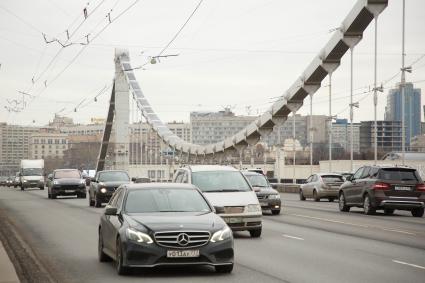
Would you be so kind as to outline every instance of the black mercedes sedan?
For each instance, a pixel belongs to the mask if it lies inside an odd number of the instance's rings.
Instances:
[[[209,265],[215,267],[216,272],[223,273],[230,273],[233,269],[234,256],[232,231],[222,219],[214,213],[215,209],[211,206],[201,192],[194,186],[186,184],[159,183],[123,184],[115,192],[100,219],[98,247],[98,253],[99,261],[103,262],[113,259],[115,263],[117,273],[121,275],[127,273],[133,267],[145,267],[185,265]]]
[[[47,183],[48,189],[48,198],[54,199],[58,196],[68,196],[75,195],[79,198],[86,198],[86,188],[85,181],[82,177],[81,172],[77,169],[55,169],[52,174],[49,174]]]

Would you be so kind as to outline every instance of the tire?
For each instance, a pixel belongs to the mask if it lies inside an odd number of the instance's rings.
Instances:
[[[384,209],[384,214],[387,215],[392,215],[394,213],[395,209],[387,208]]]
[[[116,248],[116,262],[115,260],[116,266],[116,270],[118,275],[124,275],[128,274],[129,270],[129,268],[123,265],[123,259],[121,243],[119,238],[117,239]]]
[[[302,190],[299,190],[299,197],[301,201],[305,201],[306,199],[304,195],[303,194]]]
[[[89,193],[89,199],[88,197],[89,201],[89,206],[92,207],[94,206],[94,202],[91,198]]]
[[[48,199],[51,199],[52,198],[50,193],[48,193]]]
[[[364,198],[363,205],[364,213],[367,215],[371,215],[375,214],[376,210],[376,209],[372,204],[370,198],[370,197],[367,193]]]
[[[21,186],[21,191],[24,191],[25,190],[23,186]]]
[[[273,215],[277,215],[280,214],[280,209],[278,210],[273,210],[271,211]]]
[[[57,195],[52,193],[51,196],[52,199],[56,199],[57,197]]]
[[[424,208],[415,208],[417,209],[413,209],[411,212],[412,216],[415,217],[423,217],[424,213]]]
[[[45,189],[44,186],[43,187],[39,187],[40,190],[44,190]]]
[[[218,273],[231,273],[233,269],[234,264],[232,263],[233,264],[225,265],[215,266],[215,271]]]
[[[345,196],[342,192],[339,197],[339,210],[342,212],[349,212],[350,210],[350,206],[346,205]]]
[[[94,207],[99,208],[101,207],[102,202],[98,199],[96,195],[94,197],[95,201],[94,199]]]
[[[99,228],[98,246],[98,258],[100,262],[106,262],[111,261],[111,258],[103,252],[103,239],[100,232],[101,232]]]
[[[319,202],[320,201],[320,197],[318,195],[316,190],[314,190],[313,193],[313,198],[315,202]]]
[[[258,228],[260,229],[250,230],[249,232],[251,237],[254,238],[258,238],[260,237],[262,232],[262,228]]]
[[[80,198],[85,199],[86,197],[86,193],[81,193],[83,194],[79,194],[78,193],[77,198]]]
[[[331,198],[328,198],[329,203],[330,202],[334,202],[334,198],[333,197],[329,197]]]

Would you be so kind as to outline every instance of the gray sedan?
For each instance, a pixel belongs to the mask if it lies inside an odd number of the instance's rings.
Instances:
[[[344,178],[341,174],[327,173],[318,173],[312,175],[307,179],[305,183],[300,186],[299,194],[300,200],[304,201],[308,197],[312,197],[316,201],[320,201],[321,198],[327,198],[332,203],[338,196],[339,187],[344,183]]]

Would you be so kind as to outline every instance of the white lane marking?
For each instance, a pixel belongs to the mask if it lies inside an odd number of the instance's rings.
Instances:
[[[354,223],[347,222],[336,220],[318,217],[310,216],[306,215],[294,214],[287,214],[299,217],[314,219],[328,222],[337,223],[354,226],[365,228],[374,228],[383,230],[388,231],[394,232],[411,235],[416,235],[416,234],[411,232],[400,230],[392,229],[384,227],[376,226],[365,225]]]
[[[393,259],[392,261],[396,263],[397,263],[410,266],[421,269],[424,269],[425,271],[425,267],[418,265],[405,262],[396,260]]]
[[[287,238],[299,240],[305,240],[303,238],[292,236],[284,234],[282,236]]]

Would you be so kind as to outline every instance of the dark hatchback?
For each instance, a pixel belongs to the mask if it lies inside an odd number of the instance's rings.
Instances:
[[[100,171],[91,179],[89,190],[89,206],[101,207],[101,203],[108,203],[112,195],[115,191],[120,185],[130,183],[131,181],[129,176],[126,171],[118,170],[106,170]]]
[[[349,211],[351,206],[359,207],[363,207],[365,214],[373,214],[378,210],[384,210],[384,214],[392,214],[395,209],[412,211],[411,212],[414,217],[422,217],[424,213],[425,199],[425,185],[416,169],[407,167],[363,166],[356,171],[354,175],[350,178],[340,187],[339,194],[339,209],[345,212]]]
[[[279,214],[281,210],[281,200],[279,192],[273,188],[264,175],[251,171],[242,171],[243,175],[247,178],[256,194],[260,204],[263,211],[271,211],[273,215]]]
[[[191,185],[185,184],[155,183],[146,183],[144,184],[130,184],[120,186],[114,194],[100,219],[98,253],[101,262],[113,259],[118,274],[124,274],[134,267],[147,267],[185,265],[209,265],[215,267],[216,272],[225,273],[230,273],[233,268],[234,255],[232,231],[220,217],[214,213],[214,209],[208,202],[199,189]]]
[[[79,198],[86,198],[86,190],[85,181],[82,177],[81,172],[77,169],[57,169],[53,171],[53,173],[48,175],[48,198],[54,199],[58,196],[70,196],[75,195]]]

